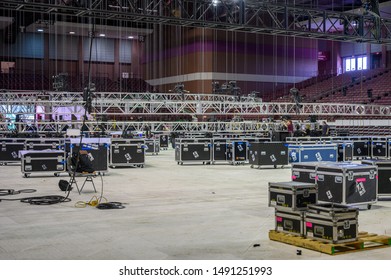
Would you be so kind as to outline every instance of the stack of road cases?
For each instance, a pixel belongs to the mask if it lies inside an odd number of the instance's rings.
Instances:
[[[329,243],[344,243],[354,241],[356,241],[358,237],[358,209],[341,205],[329,204],[308,205],[308,209],[305,213],[304,220],[305,228],[304,226],[305,237]]]
[[[145,163],[145,143],[144,139],[128,139],[114,138],[111,139],[110,152],[110,165],[113,169],[117,166],[128,167],[144,167]]]
[[[19,152],[21,160],[21,171],[23,175],[27,178],[32,173],[52,173],[56,176],[59,176],[60,173],[66,171],[66,162],[65,151],[61,150],[23,150]]]
[[[304,211],[307,209],[308,205],[317,203],[317,188],[316,184],[297,182],[280,182],[276,183],[269,183],[269,206],[274,207],[275,209],[275,230],[279,232],[289,233],[294,235],[303,236],[304,234]]]
[[[184,162],[195,163],[202,163],[204,164],[212,162],[212,140],[208,138],[182,138],[180,139],[176,139],[175,144],[175,159],[177,163],[182,165]]]
[[[344,205],[366,205],[369,210],[372,204],[377,202],[377,167],[375,166],[351,163],[340,163],[328,164],[320,163],[317,168],[316,173],[319,202],[329,202]]]
[[[364,160],[360,163],[365,164],[372,165],[377,167],[378,175],[378,197],[387,196],[391,196],[391,160],[385,159],[373,159],[369,160]]]
[[[1,165],[5,165],[8,163],[19,163],[20,161],[19,155],[19,151],[24,150],[24,145],[25,139],[23,138],[1,138],[0,141],[0,163]]]
[[[256,166],[271,165],[276,168],[278,164],[279,165],[283,166],[288,164],[288,145],[284,142],[254,142],[249,144],[249,162],[253,168],[254,164]]]

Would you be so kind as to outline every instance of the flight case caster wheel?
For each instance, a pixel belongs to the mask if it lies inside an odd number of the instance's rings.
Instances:
[[[24,177],[27,178],[29,177],[29,174],[28,173],[24,173]]]

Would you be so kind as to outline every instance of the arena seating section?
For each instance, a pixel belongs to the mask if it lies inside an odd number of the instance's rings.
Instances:
[[[283,95],[278,90],[274,92],[275,98],[271,101],[278,102],[292,102],[292,98],[289,92],[289,88],[295,86],[299,89],[304,102],[335,103],[345,103],[368,104],[373,103],[378,104],[391,105],[391,90],[390,86],[391,72],[389,69],[370,69],[372,70],[357,71],[345,73],[337,76],[322,77],[312,78],[303,82],[289,87],[285,87]]]

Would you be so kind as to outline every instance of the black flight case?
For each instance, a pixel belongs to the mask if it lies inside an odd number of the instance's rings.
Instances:
[[[338,162],[353,161],[353,154],[354,150],[353,141],[336,141],[332,143],[336,143],[338,147],[337,152],[338,158]]]
[[[372,138],[371,147],[371,153],[372,151],[371,157],[375,159],[383,159],[387,158],[388,153],[387,144],[387,138],[383,137],[374,137]]]
[[[391,160],[383,159],[374,159],[370,160],[364,160],[360,163],[370,165],[377,166],[378,173],[378,196],[379,198],[383,196],[391,196]]]
[[[213,138],[212,141],[213,141],[212,150],[212,164],[214,164],[217,162],[222,162],[227,163],[228,159],[227,159],[228,143],[230,140],[226,138]]]
[[[318,189],[318,194],[319,202],[326,202],[344,205],[366,205],[369,210],[372,204],[377,203],[377,167],[367,165],[351,163],[347,163],[321,164],[317,167],[316,178]]]
[[[56,177],[62,172],[66,172],[66,160],[65,151],[61,150],[23,150],[19,152],[21,160],[21,171],[23,175],[27,178],[32,173],[53,173]]]
[[[20,163],[19,152],[19,151],[24,150],[25,143],[25,139],[19,138],[1,138],[0,141],[0,165],[5,165],[9,163]]]
[[[341,205],[330,204],[309,205],[304,218],[304,231],[307,238],[313,239],[329,243],[343,243],[356,241],[358,237],[358,209],[353,207],[349,207]]]
[[[268,194],[269,194],[269,207],[275,207],[287,209],[295,211],[300,210],[305,210],[309,204],[313,204],[317,203],[318,194],[316,184],[307,183],[290,181],[291,182],[270,182]]]
[[[108,172],[109,160],[109,147],[111,142],[111,138],[82,138],[81,149],[82,150],[87,152],[88,157],[92,163],[92,167],[94,170],[96,172],[103,175]],[[70,138],[65,141],[69,143],[70,150],[68,155],[71,155],[74,153],[78,153],[80,149],[80,138]]]
[[[227,159],[230,164],[235,165],[248,163],[248,150],[249,142],[246,140],[233,140],[231,139],[228,143],[227,155]]]
[[[160,153],[160,148],[159,139],[145,139],[145,143],[146,147],[145,149],[145,153],[153,155],[158,155],[159,151]]]
[[[159,140],[160,148],[163,150],[167,150],[169,146],[169,135],[167,134],[160,134],[159,136]]]
[[[145,140],[140,138],[141,139],[130,139],[112,138],[110,148],[110,158],[109,163],[110,167],[114,168],[118,166],[125,167],[139,167],[143,168],[145,164]]]
[[[212,140],[209,138],[182,138],[175,140],[175,159],[177,163],[183,165],[184,162],[210,164],[212,160]]]
[[[253,169],[254,165],[259,167],[265,165],[271,165],[275,168],[279,165],[283,166],[288,164],[288,145],[284,142],[254,142],[249,144],[249,162]]]

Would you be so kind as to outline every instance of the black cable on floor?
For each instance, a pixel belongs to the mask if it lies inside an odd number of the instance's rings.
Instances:
[[[55,204],[63,202],[68,202],[72,200],[67,196],[67,197],[55,195],[50,195],[46,196],[28,197],[23,198],[19,198],[9,199],[11,198],[3,199],[5,198],[0,199],[0,202],[4,200],[5,201],[19,201],[23,203],[27,203],[33,205],[48,205]],[[15,195],[23,193],[32,193],[37,191],[34,189],[23,189],[19,190],[9,189],[0,189],[0,196],[4,196]]]
[[[16,195],[22,193],[32,193],[37,191],[34,189],[23,189],[19,190],[9,189],[0,189],[0,196]]]
[[[116,202],[108,202],[106,203],[101,203],[96,206],[97,209],[105,210],[110,209],[123,209],[126,207],[122,204],[124,203]]]

